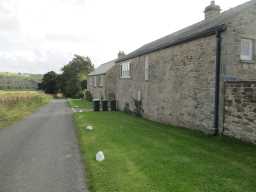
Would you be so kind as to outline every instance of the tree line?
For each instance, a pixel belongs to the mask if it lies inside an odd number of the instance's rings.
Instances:
[[[66,97],[75,98],[79,98],[83,97],[87,88],[87,82],[88,74],[92,71],[94,70],[94,66],[91,61],[89,57],[86,57],[78,55],[74,55],[74,58],[66,65],[62,68],[62,73],[60,74],[55,73],[57,72],[51,71],[49,72],[44,75],[42,81],[39,85],[39,89],[43,90],[46,92],[44,93],[53,94],[61,93]]]

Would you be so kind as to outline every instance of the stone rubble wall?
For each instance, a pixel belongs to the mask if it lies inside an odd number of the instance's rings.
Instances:
[[[131,70],[131,79],[124,79],[118,78],[116,91],[119,109],[123,111],[128,102],[131,110],[135,111],[135,106],[133,98],[137,98],[140,92],[144,113],[144,117],[148,119],[177,126],[201,130],[210,134],[213,131],[214,97],[216,57],[216,39],[214,35],[206,37],[165,49],[139,57],[130,60]],[[149,80],[145,81],[145,57],[148,56],[149,68]]]
[[[99,76],[103,76],[103,86],[99,86],[98,82],[96,87],[94,87],[94,76],[89,76],[88,87],[88,89],[91,93],[94,99],[101,99],[101,98],[109,100],[117,98],[116,97],[116,83],[120,73],[118,67],[114,66],[107,72],[108,73],[101,75],[97,75]]]
[[[98,82],[97,81],[97,85],[98,86],[94,87],[94,76],[89,76],[88,85],[88,89],[92,95],[93,99],[98,99],[105,98],[106,94],[105,85],[106,81],[105,80],[105,75],[103,75],[104,77],[104,84],[103,86],[99,86]]]
[[[256,144],[256,81],[237,81],[231,82],[225,82],[225,100],[224,131],[224,135],[230,136],[244,141],[251,142]]]
[[[223,70],[225,75],[232,76],[246,81],[250,80],[256,80],[256,48],[254,48],[254,59],[248,62],[240,60],[241,48],[241,39],[251,39],[256,41],[256,3],[253,6],[241,12],[234,17],[230,19],[225,21],[226,26],[227,24],[227,29],[222,35],[222,60],[221,62],[223,66]]]

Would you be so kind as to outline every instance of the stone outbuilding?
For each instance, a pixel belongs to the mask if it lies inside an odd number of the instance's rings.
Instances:
[[[256,87],[255,83],[256,77],[256,1],[252,0],[235,8],[222,12],[220,6],[216,5],[214,1],[205,9],[205,19],[200,22],[147,44],[125,56],[116,60],[117,64],[111,63],[109,69],[113,67],[113,72],[111,84],[115,87],[113,90],[117,99],[119,109],[123,110],[128,108],[132,111],[136,111],[138,107],[135,101],[140,101],[141,112],[144,117],[149,119],[182,127],[197,129],[212,134],[222,134],[232,136],[244,140],[256,143]],[[97,72],[90,74],[90,78],[95,78],[107,72],[101,73]],[[100,93],[92,93],[100,97]],[[98,85],[94,80],[93,86]],[[105,76],[105,82],[99,85],[103,85],[107,81]],[[108,94],[101,91],[104,96]]]
[[[88,89],[92,95],[93,98],[96,99],[107,99],[112,93],[113,95],[115,91],[115,87],[116,87],[112,78],[113,68],[116,65],[115,60],[111,60],[113,61],[110,61],[101,65],[92,72],[89,74],[88,85]]]
[[[92,95],[93,99],[115,99],[116,95],[115,96],[116,90],[116,85],[118,74],[119,74],[116,67],[115,68],[117,59],[108,62],[101,65],[88,75],[89,76],[88,81],[88,89]],[[119,59],[124,57],[125,53],[121,50],[118,54]]]

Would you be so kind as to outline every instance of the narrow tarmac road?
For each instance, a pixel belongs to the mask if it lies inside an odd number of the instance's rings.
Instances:
[[[67,106],[65,100],[55,100],[24,120],[8,128],[0,129],[0,192],[83,192],[87,191],[86,187],[84,183],[83,166],[81,162],[78,144],[76,138],[74,126],[72,122],[72,112]]]

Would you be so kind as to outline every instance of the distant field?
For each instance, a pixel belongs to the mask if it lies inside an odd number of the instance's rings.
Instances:
[[[14,73],[4,72],[0,72],[0,76],[5,77],[17,77],[21,79],[33,80],[37,81],[41,81],[43,76],[44,75],[38,74],[34,74],[18,73]]]
[[[34,90],[38,88],[38,83],[40,83],[42,79],[42,75],[38,74],[28,74],[16,73],[0,72],[0,90]]]
[[[41,106],[48,103],[50,101],[51,97],[43,93],[34,91],[0,91],[0,128],[5,127],[11,124],[16,121],[21,119],[30,114]]]

